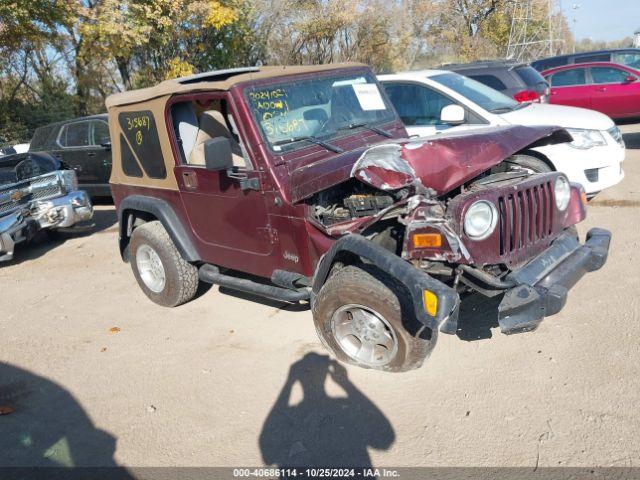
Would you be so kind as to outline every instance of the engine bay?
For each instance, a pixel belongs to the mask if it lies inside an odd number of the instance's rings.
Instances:
[[[373,216],[394,204],[401,194],[397,193],[392,194],[370,188],[358,182],[353,181],[342,184],[332,189],[321,192],[310,199],[310,205],[313,209],[313,214],[316,220],[326,227],[359,218]]]

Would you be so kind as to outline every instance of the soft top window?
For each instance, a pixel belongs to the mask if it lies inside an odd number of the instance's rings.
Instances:
[[[164,179],[167,175],[154,116],[150,110],[139,111],[123,112],[118,115],[118,121],[124,135],[120,139],[130,146],[133,159],[128,159],[131,168],[129,169],[130,175],[125,169],[125,173],[132,176],[138,176],[139,168],[132,164],[139,162],[146,175],[150,178],[159,179]]]

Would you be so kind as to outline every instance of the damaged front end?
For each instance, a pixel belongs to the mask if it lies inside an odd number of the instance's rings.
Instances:
[[[43,167],[43,162],[28,166],[23,162],[9,172],[3,171],[5,181],[0,186],[0,261],[10,260],[13,256],[15,244],[30,240],[41,229],[68,229],[80,222],[90,220],[93,214],[93,207],[86,192],[78,189],[75,172],[71,170],[53,170]],[[11,182],[11,175],[14,175],[16,181]],[[29,157],[25,162],[34,162]]]
[[[600,268],[606,259],[610,235],[604,231],[591,232],[584,247],[579,243],[571,227],[585,218],[585,198],[582,186],[569,183],[562,173],[535,174],[505,170],[502,162],[523,149],[547,143],[560,143],[570,138],[564,130],[553,128],[506,127],[487,132],[444,136],[432,140],[408,141],[375,146],[365,151],[352,166],[351,180],[312,197],[315,225],[334,238],[356,233],[396,255],[397,261],[409,264],[446,288],[447,295],[477,292],[487,296],[506,294],[499,309],[499,322],[504,334],[534,329],[546,316],[559,312],[566,299],[567,291],[587,272]],[[446,333],[456,333],[457,303],[449,298],[446,305],[456,305],[455,311],[443,312],[423,322],[431,328],[436,326]]]

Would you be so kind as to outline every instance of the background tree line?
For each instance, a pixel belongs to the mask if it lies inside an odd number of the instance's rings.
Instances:
[[[504,56],[507,48],[512,12],[510,0],[5,0],[0,5],[0,144],[29,140],[35,127],[55,121],[104,111],[104,100],[112,92],[152,85],[162,80],[201,71],[254,64],[259,61],[265,64],[300,64],[357,61],[369,64],[380,72],[419,67],[454,61],[465,61]],[[554,20],[565,48],[572,46],[572,39],[563,17]],[[538,0],[535,11],[536,21],[547,22],[547,0]]]

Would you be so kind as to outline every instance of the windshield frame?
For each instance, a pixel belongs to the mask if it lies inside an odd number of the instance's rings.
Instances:
[[[273,145],[261,123],[256,116],[248,93],[254,88],[259,88],[284,85],[301,81],[320,80],[335,77],[336,81],[340,81],[341,77],[348,77],[369,76],[367,83],[372,83],[376,85],[385,105],[388,116],[384,118],[351,129],[347,128],[338,128],[330,135],[315,136],[315,138],[330,144],[360,134],[364,131],[368,131],[367,126],[374,126],[380,128],[386,125],[398,123],[402,126],[402,122],[373,71],[368,66],[358,67],[338,68],[320,73],[307,73],[276,77],[253,82],[247,82],[238,86],[239,93],[249,118],[254,125],[262,141],[272,154],[279,156],[283,156],[306,149],[324,147],[302,140],[279,146]],[[311,135],[298,135],[294,137],[308,137]]]
[[[454,72],[443,72],[429,77],[429,79],[435,82],[439,85],[448,89],[487,112],[495,115],[517,110],[528,105],[519,103],[515,100],[506,95],[479,82],[470,78]],[[500,108],[497,104],[489,109],[487,104],[464,91],[459,90],[447,83],[440,81],[443,77],[457,77],[462,78],[465,83],[468,83],[481,94],[486,91],[500,100],[505,100],[505,105]],[[503,112],[499,110],[506,110]]]

